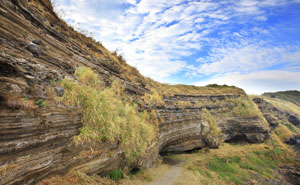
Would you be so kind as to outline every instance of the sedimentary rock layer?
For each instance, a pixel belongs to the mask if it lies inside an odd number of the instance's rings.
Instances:
[[[231,110],[235,105],[228,103],[221,103],[222,101],[236,99],[241,95],[231,94],[225,95],[176,95],[164,98],[165,106],[158,108],[158,115],[160,119],[159,130],[159,144],[161,153],[168,152],[181,152],[191,150],[196,148],[211,147],[216,147],[223,141],[231,141],[244,139],[245,140],[252,143],[261,142],[268,138],[269,138],[269,130],[262,119],[258,117],[226,116],[224,113]],[[217,126],[223,132],[218,135],[211,135],[211,126],[208,122],[206,117],[203,113],[203,109],[208,110],[215,121]]]

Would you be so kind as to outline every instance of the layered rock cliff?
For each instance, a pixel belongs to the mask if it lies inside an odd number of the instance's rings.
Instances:
[[[161,121],[159,125],[159,134],[160,152],[181,152],[191,150],[197,148],[209,147],[214,148],[218,146],[223,141],[232,141],[245,140],[252,143],[265,141],[269,136],[269,131],[263,120],[257,115],[252,115],[232,114],[232,109],[238,106],[235,101],[240,101],[240,97],[245,97],[245,94],[231,94],[209,95],[198,95],[177,94],[164,98],[165,106],[158,109],[158,114]],[[215,123],[222,132],[218,133],[212,128]],[[242,109],[244,107],[238,107]]]
[[[199,88],[180,94],[171,86],[163,85],[164,89],[170,89],[167,93],[151,82],[125,63],[121,58],[109,52],[99,43],[78,33],[58,18],[48,0],[0,0],[0,128],[0,184],[33,184],[46,177],[56,174],[62,174],[71,170],[80,170],[88,174],[104,174],[110,170],[128,165],[133,168],[144,168],[154,166],[159,153],[182,152],[198,148],[209,147],[217,147],[223,141],[233,142],[239,140],[244,140],[250,142],[261,142],[269,137],[269,129],[262,118],[243,91],[234,87],[206,87],[212,91],[204,91]],[[140,111],[147,110],[156,110],[159,122],[157,141],[149,145],[145,156],[133,164],[128,164],[124,159],[124,153],[118,142],[113,143],[105,142],[91,149],[88,145],[78,145],[74,143],[73,137],[79,134],[82,126],[82,117],[81,110],[75,107],[67,106],[61,102],[57,103],[54,99],[64,94],[64,89],[57,87],[55,82],[65,79],[76,80],[74,72],[79,65],[89,67],[99,75],[104,83],[109,86],[113,80],[119,80],[125,88],[127,95],[132,97],[139,106]],[[154,95],[156,91],[163,96],[163,102],[159,104],[146,101],[146,95]]]

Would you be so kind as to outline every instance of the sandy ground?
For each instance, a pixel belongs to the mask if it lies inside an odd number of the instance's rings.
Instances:
[[[178,166],[172,166],[171,170],[164,176],[148,184],[151,185],[172,185],[177,179],[180,175],[182,170],[182,167]]]

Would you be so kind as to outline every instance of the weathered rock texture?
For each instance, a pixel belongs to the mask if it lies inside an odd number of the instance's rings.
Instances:
[[[158,109],[158,114],[161,121],[159,128],[159,144],[161,153],[168,152],[181,152],[191,150],[197,148],[209,147],[213,148],[217,147],[223,141],[238,140],[242,139],[252,143],[261,142],[269,137],[269,130],[265,125],[263,120],[258,117],[226,116],[225,113],[231,110],[235,105],[226,102],[220,103],[226,99],[236,99],[242,95],[231,94],[223,95],[186,95],[180,94],[164,98],[165,106]],[[218,127],[222,130],[222,133],[218,135],[212,135],[211,130],[212,124],[211,126],[207,120],[207,116],[203,112],[203,108],[209,111],[212,118],[214,118]]]
[[[105,143],[91,150],[87,147],[74,144],[73,137],[79,134],[79,129],[82,125],[80,110],[73,107],[67,107],[61,103],[55,103],[54,98],[63,94],[63,89],[57,90],[53,82],[66,78],[74,79],[73,73],[77,67],[82,65],[87,66],[98,72],[104,83],[108,85],[115,79],[119,79],[124,85],[128,94],[134,97],[137,102],[142,101],[142,96],[150,91],[146,86],[146,80],[140,74],[106,50],[102,45],[74,31],[56,16],[49,0],[33,0],[29,2],[25,0],[0,0],[0,155],[0,184],[33,184],[46,177],[56,174],[62,174],[73,169],[78,169],[90,174],[104,174],[113,168],[122,167],[127,165],[123,159],[123,152],[117,143]],[[165,96],[165,104],[157,108],[160,121],[159,126],[158,143],[154,143],[148,148],[147,155],[136,163],[134,167],[151,167],[155,162],[159,152],[180,152],[205,147],[216,147],[224,140],[232,140],[245,139],[250,142],[260,142],[269,136],[269,131],[259,117],[249,117],[239,116],[227,117],[220,114],[234,107],[232,103],[226,103],[225,98],[233,99],[239,97],[241,94],[207,95],[183,95]],[[223,131],[217,135],[212,134],[212,127],[203,114],[203,109],[207,109],[216,122],[216,126]],[[215,104],[216,101],[225,101],[221,104]],[[181,101],[181,105],[176,104]]]

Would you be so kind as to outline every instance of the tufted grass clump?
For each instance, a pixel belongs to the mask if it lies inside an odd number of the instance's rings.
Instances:
[[[153,88],[149,88],[151,92],[151,94],[147,93],[146,92],[143,98],[144,100],[147,104],[153,104],[153,103],[159,106],[160,105],[164,104],[164,101],[162,95],[157,89]]]
[[[231,116],[237,116],[250,117],[259,116],[259,112],[254,103],[246,96],[242,96],[238,98],[233,100],[233,102],[235,105],[235,106],[230,113]]]
[[[75,142],[79,144],[86,143],[90,144],[92,147],[104,142],[112,142],[119,143],[121,147],[124,151],[127,158],[128,162],[132,162],[140,156],[145,154],[146,147],[156,139],[155,129],[155,125],[150,123],[155,121],[156,118],[155,113],[148,113],[147,111],[139,112],[136,104],[126,97],[121,84],[117,81],[113,82],[110,88],[105,88],[101,83],[97,74],[94,73],[91,69],[84,67],[79,67],[74,74],[78,76],[78,82],[68,80],[64,79],[61,83],[65,89],[65,93],[62,99],[64,103],[73,106],[77,106],[82,112],[83,116],[82,118],[83,126],[80,131],[80,135],[75,137]]]
[[[111,180],[118,181],[122,179],[124,179],[125,176],[124,175],[123,171],[120,169],[115,169],[111,171],[110,171],[108,175]]]
[[[215,119],[214,118],[207,109],[203,109],[202,111],[203,117],[203,119],[207,121],[209,125],[210,133],[211,136],[218,136],[222,134],[222,132],[220,128],[219,129]]]

